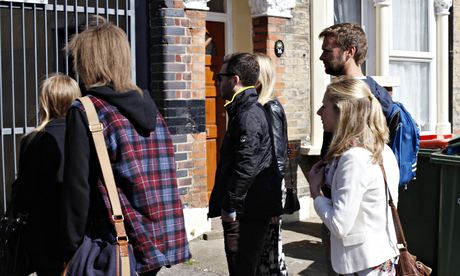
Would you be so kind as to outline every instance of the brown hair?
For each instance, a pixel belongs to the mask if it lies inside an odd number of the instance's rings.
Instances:
[[[39,100],[40,106],[40,124],[36,129],[36,131],[40,131],[44,129],[47,124],[53,119],[65,117],[68,109],[75,99],[81,96],[80,88],[75,80],[68,76],[61,73],[57,73],[51,75],[41,83]]]
[[[367,51],[368,47],[366,38],[365,33],[361,27],[356,24],[348,23],[339,23],[331,26],[325,29],[319,34],[319,39],[331,36],[336,38],[337,46],[341,48],[342,52],[355,46],[356,52],[354,56],[354,59],[357,65],[361,65],[365,60],[367,55]]]
[[[70,52],[74,59],[73,63],[75,72],[78,73],[83,82],[87,88],[91,87],[112,85],[116,92],[125,92],[131,90],[135,90],[141,93],[143,92],[137,85],[132,82],[131,69],[132,64],[130,46],[126,34],[122,29],[107,21],[102,16],[93,16],[88,28],[82,32],[72,37],[67,46],[67,50]]]
[[[351,78],[342,77],[328,85],[324,98],[334,103],[335,109],[339,115],[336,129],[328,151],[325,158],[328,162],[337,157],[342,155],[345,151],[355,146],[363,147],[371,152],[373,162],[380,162],[382,159],[382,153],[385,145],[388,141],[389,133],[384,115],[379,102],[371,92],[368,86],[364,81]]]
[[[240,76],[241,84],[244,86],[251,86],[255,85],[258,79],[260,70],[259,65],[254,54],[248,53],[235,53],[224,56],[224,64],[227,64],[227,69],[226,67],[227,72]]]

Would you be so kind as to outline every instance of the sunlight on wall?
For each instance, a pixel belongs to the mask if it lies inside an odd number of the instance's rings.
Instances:
[[[248,0],[234,0],[233,3],[233,16],[232,20],[233,26],[233,38],[234,44],[233,46],[234,52],[253,52],[252,37],[252,20],[249,7]]]

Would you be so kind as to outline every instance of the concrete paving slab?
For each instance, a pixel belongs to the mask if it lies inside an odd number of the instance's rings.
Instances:
[[[284,224],[282,228],[283,243],[289,275],[327,276],[325,267],[324,252],[321,242],[320,235],[320,222],[317,218],[307,221],[296,222]],[[191,261],[168,268],[163,268],[158,275],[184,275],[188,276],[209,275],[228,275],[227,265],[225,256],[223,238],[221,229],[217,229],[208,235],[212,239],[206,240],[199,238],[191,241],[190,246],[193,257]]]

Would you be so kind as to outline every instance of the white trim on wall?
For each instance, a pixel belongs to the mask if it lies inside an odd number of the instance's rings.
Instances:
[[[320,117],[315,113],[322,104],[323,96],[327,86],[330,82],[330,76],[325,73],[323,64],[319,59],[322,52],[322,40],[318,39],[319,33],[325,28],[333,24],[334,3],[333,0],[312,0],[311,5],[310,17],[311,31],[311,56],[310,60],[311,72],[311,93],[310,97],[311,107],[311,126],[310,137],[306,139],[306,143],[302,143],[301,153],[307,155],[319,155],[322,144],[322,140],[323,130]]]

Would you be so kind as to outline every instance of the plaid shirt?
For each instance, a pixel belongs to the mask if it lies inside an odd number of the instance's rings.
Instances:
[[[138,272],[149,271],[159,267],[173,265],[188,260],[191,256],[189,251],[187,237],[185,229],[182,207],[177,188],[174,151],[169,131],[163,118],[158,111],[156,119],[156,129],[147,136],[139,135],[135,128],[127,118],[121,114],[116,107],[99,98],[90,96],[95,106],[100,120],[104,127],[103,131],[117,186],[125,221],[125,226],[136,257]],[[103,182],[99,179],[98,187],[103,196],[106,208],[111,210],[106,188]],[[81,103],[75,102],[77,107],[83,110]]]

